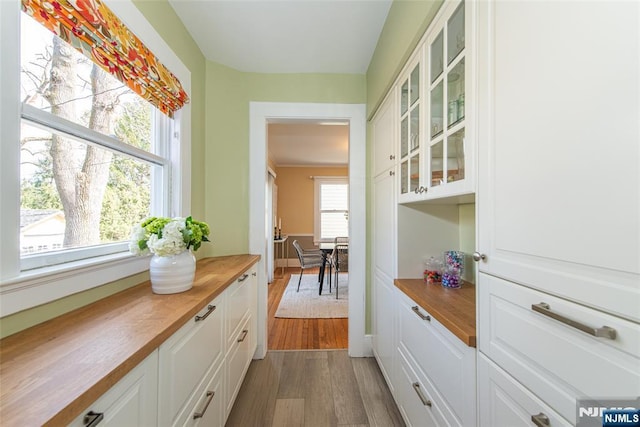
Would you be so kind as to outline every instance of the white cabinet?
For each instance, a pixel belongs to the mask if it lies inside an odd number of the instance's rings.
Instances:
[[[427,312],[420,307],[410,298],[398,290],[398,346],[401,359],[405,359],[411,369],[403,368],[406,374],[413,370],[420,385],[420,390],[425,390],[430,396],[431,408],[437,408],[437,412],[433,414],[436,420],[440,418],[446,420],[437,424],[465,426],[476,425],[476,352],[475,348],[467,346]],[[408,401],[404,398],[398,403],[403,407]]]
[[[156,426],[158,413],[157,408],[158,352],[154,351],[142,362],[132,370],[70,424],[77,427],[91,425],[119,427],[126,426]]]
[[[567,427],[572,425],[560,416],[556,412],[512,378],[496,365],[480,353],[478,358],[479,406],[479,426],[484,427],[509,426],[527,426],[536,425],[560,427]]]
[[[376,176],[393,168],[396,163],[396,147],[395,143],[396,139],[395,135],[396,131],[396,103],[395,90],[392,89],[387,96],[379,108],[371,122],[371,138],[373,150],[373,172],[372,176]]]
[[[481,271],[635,321],[640,322],[640,144],[639,60],[640,40],[637,36],[640,18],[639,2],[548,2],[493,2],[480,2],[479,85],[481,89],[478,108],[480,113],[479,248],[487,257],[480,265]]]
[[[159,363],[160,373],[158,394],[159,402],[159,421],[161,425],[182,425],[197,412],[196,406],[201,397],[198,391],[202,384],[207,382],[222,362],[224,357],[225,343],[223,339],[223,330],[225,315],[225,293],[212,301],[193,318],[159,347]],[[218,393],[217,399],[223,399],[222,393]]]
[[[373,279],[372,298],[372,337],[373,351],[383,374],[392,392],[394,385],[395,369],[394,365],[396,342],[396,306],[393,279],[396,273],[396,225],[395,176],[386,172],[376,176],[373,186],[373,204],[374,208],[372,214],[373,229],[372,234],[372,275]]]
[[[257,340],[256,336],[257,328],[256,322],[257,314],[255,310],[257,306],[256,297],[256,271],[255,267],[240,276],[225,292],[227,300],[226,333],[226,340],[227,344],[224,371],[226,388],[224,409],[225,419],[230,412],[256,348]]]
[[[411,200],[424,192],[421,177],[422,164],[421,157],[421,147],[422,137],[421,132],[424,110],[421,106],[422,102],[421,78],[422,72],[422,62],[423,49],[418,48],[413,57],[408,63],[398,85],[398,113],[400,133],[399,142],[399,191],[398,196],[400,202]]]
[[[576,423],[576,400],[585,396],[593,396],[614,398],[624,396],[632,397],[640,395],[640,327],[635,323],[547,294],[481,273],[479,282],[480,330],[480,350],[571,423]],[[591,336],[588,331],[600,336]]]

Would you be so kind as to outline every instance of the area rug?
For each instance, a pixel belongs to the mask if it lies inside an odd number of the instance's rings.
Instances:
[[[341,273],[339,276],[339,298],[336,299],[335,289],[332,285],[332,292],[329,293],[328,285],[325,279],[322,295],[318,295],[318,274],[303,274],[299,292],[296,292],[299,276],[299,274],[292,275],[279,304],[275,317],[282,318],[348,318],[348,273]]]

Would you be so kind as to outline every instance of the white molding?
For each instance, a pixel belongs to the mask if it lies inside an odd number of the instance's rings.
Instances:
[[[264,102],[250,102],[250,177],[250,221],[249,252],[262,256],[258,270],[258,350],[255,357],[263,358],[266,353],[267,343],[267,277],[265,257],[267,245],[269,241],[264,218],[265,191],[267,172],[266,125],[269,121],[281,119],[340,119],[349,121],[349,182],[350,218],[365,218],[366,212],[366,108],[364,104],[273,103]],[[349,313],[349,355],[353,357],[362,357],[371,353],[370,340],[368,346],[365,337],[366,290],[365,283],[366,221],[350,221],[350,286]]]

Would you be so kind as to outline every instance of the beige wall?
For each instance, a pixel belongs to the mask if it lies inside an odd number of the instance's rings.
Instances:
[[[278,215],[282,220],[282,234],[295,235],[313,234],[314,230],[314,180],[309,176],[348,176],[348,167],[277,167],[276,172],[277,176],[275,182],[278,187]]]

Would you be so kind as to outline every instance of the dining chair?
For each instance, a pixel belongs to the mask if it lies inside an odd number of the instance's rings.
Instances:
[[[296,251],[300,264],[301,268],[300,275],[298,283],[297,292],[299,292],[300,285],[303,273],[307,269],[316,267],[320,267],[320,271],[318,277],[318,281],[319,285],[322,272],[322,268],[324,263],[324,256],[320,250],[306,250],[302,248],[297,240],[293,240],[293,245]]]
[[[329,258],[329,286],[331,292],[331,281],[332,271],[335,276],[336,299],[339,297],[339,272],[347,270],[348,264],[348,247],[349,237],[334,237],[334,248]]]

